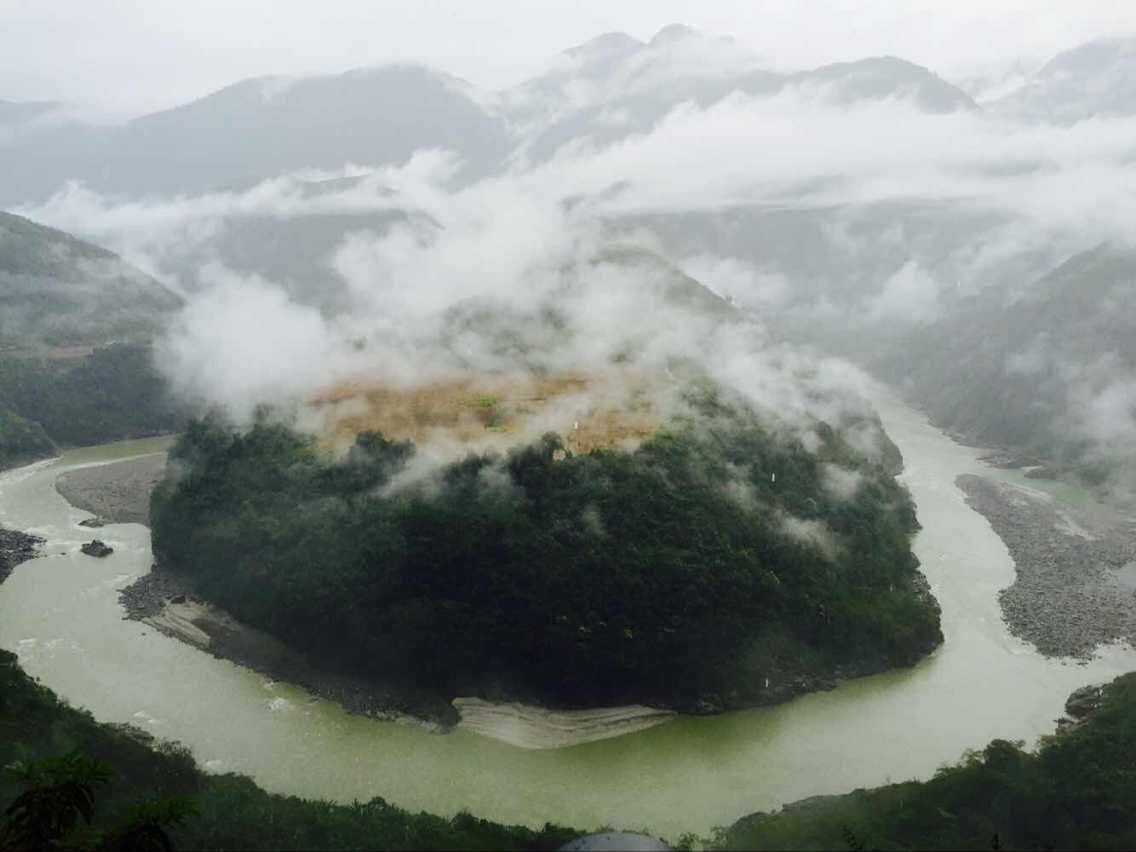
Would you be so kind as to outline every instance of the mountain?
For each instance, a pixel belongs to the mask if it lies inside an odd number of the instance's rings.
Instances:
[[[0,99],[0,130],[17,126],[58,109],[59,104],[52,102],[15,102]]]
[[[53,454],[57,445],[93,443],[170,431],[179,423],[177,413],[151,363],[149,342],[183,300],[113,253],[15,215],[0,212],[0,469]]]
[[[1013,93],[989,105],[991,110],[1016,119],[1070,124],[1095,116],[1128,116],[1136,114],[1136,37],[1094,40],[1057,55]]]
[[[678,105],[690,102],[704,109],[735,93],[765,98],[790,90],[837,105],[890,98],[908,99],[919,110],[936,113],[978,109],[966,93],[922,67],[894,57],[877,57],[790,73],[770,71],[759,57],[732,39],[710,35],[679,25],[670,25],[645,44],[623,33],[608,33],[567,51],[552,70],[501,95],[502,108],[517,135],[522,153],[533,163],[547,160],[568,143],[588,137],[597,144],[608,144],[636,133],[647,132]]]
[[[969,95],[924,67],[893,56],[884,56],[828,65],[809,71],[789,75],[789,84],[806,87],[821,86],[828,87],[827,98],[831,101],[843,104],[890,98],[908,99],[921,111],[932,113],[946,113],[974,110],[978,107]]]
[[[793,372],[793,387],[824,403],[825,421],[771,401],[777,381],[770,371],[758,396],[748,396],[715,379],[694,353],[745,333],[746,322],[728,303],[643,251],[616,248],[570,270],[540,299],[457,302],[439,324],[442,352],[417,346],[423,378],[412,385],[376,374],[329,389],[310,401],[301,421],[321,424],[318,437],[296,433],[269,414],[241,432],[214,417],[191,422],[170,456],[179,475],[162,482],[151,501],[153,546],[163,568],[242,621],[276,635],[320,670],[367,680],[404,711],[432,715],[458,695],[580,709],[638,703],[700,713],[778,702],[839,679],[913,664],[940,643],[939,614],[910,548],[916,518],[877,420],[841,402],[843,393]]]
[[[934,112],[976,109],[967,94],[921,67],[893,57],[872,58],[793,73],[772,72],[744,44],[671,24],[645,43],[622,33],[607,33],[565,52],[548,72],[506,91],[483,95],[462,81],[418,65],[385,65],[358,69],[337,75],[269,76],[241,81],[190,103],[114,126],[92,126],[73,121],[26,129],[5,142],[5,160],[15,166],[0,173],[0,206],[40,202],[73,179],[103,194],[132,197],[199,193],[253,182],[302,169],[339,170],[346,164],[383,165],[403,162],[417,150],[451,149],[466,163],[458,178],[467,182],[495,171],[511,157],[543,162],[567,143],[587,137],[601,144],[649,129],[682,102],[707,107],[736,92],[761,98],[794,88],[809,97],[840,104],[894,97],[908,100],[919,109]],[[51,105],[0,104],[0,128],[7,112],[19,117]]]
[[[970,204],[899,198],[885,202],[825,205],[782,203],[740,205],[720,210],[663,212],[621,217],[616,224],[622,228],[642,228],[658,237],[670,257],[687,272],[738,305],[765,318],[772,333],[780,338],[822,346],[831,352],[858,359],[878,353],[881,343],[940,322],[979,290],[1004,288],[1039,278],[1083,245],[1061,238],[1021,240],[1017,219],[1011,213]]]
[[[1136,249],[1106,244],[1074,256],[1034,284],[1009,291],[1000,288],[979,296],[954,316],[913,337],[884,360],[887,377],[902,383],[937,421],[980,445],[1008,447],[1071,467],[1086,478],[1120,488],[1136,485],[1132,459],[1136,451],[1136,266]]]
[[[503,123],[481,104],[472,87],[442,73],[413,65],[389,65],[351,70],[343,74],[296,77],[264,77],[242,81],[193,102],[112,127],[68,126],[17,139],[5,153],[20,168],[0,173],[0,204],[40,200],[74,178],[103,193],[138,196],[202,192],[304,169],[341,169],[346,164],[383,165],[403,162],[417,150],[437,148],[452,150],[464,159],[466,179],[486,173],[506,155],[507,138]]]
[[[163,317],[180,306],[181,298],[112,253],[63,232],[43,226],[16,215],[0,212],[0,350],[44,346],[92,345],[149,338],[160,326]]]

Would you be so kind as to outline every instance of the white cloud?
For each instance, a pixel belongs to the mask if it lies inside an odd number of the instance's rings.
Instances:
[[[939,318],[941,311],[939,296],[939,284],[915,262],[908,262],[885,282],[882,289],[869,304],[868,314],[871,319],[878,321],[899,321],[916,324],[928,324]]]

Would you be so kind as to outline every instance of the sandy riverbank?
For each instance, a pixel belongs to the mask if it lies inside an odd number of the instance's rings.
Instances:
[[[1044,492],[974,475],[963,475],[957,481],[970,506],[985,516],[1007,547],[1016,567],[1016,581],[998,595],[1010,632],[1036,646],[1046,656],[1090,657],[1097,645],[1119,641],[1136,643],[1136,521],[1104,508],[1080,509],[1061,504]]]
[[[677,716],[674,712],[638,705],[571,711],[559,711],[517,703],[492,703],[476,698],[455,698],[453,703],[462,716],[459,727],[524,748],[535,749],[556,748],[600,740],[649,728],[669,721]]]
[[[75,469],[61,474],[56,480],[57,491],[72,505],[95,515],[97,519],[105,523],[137,523],[148,525],[150,493],[165,473],[166,453],[153,453],[148,455],[113,463]]]

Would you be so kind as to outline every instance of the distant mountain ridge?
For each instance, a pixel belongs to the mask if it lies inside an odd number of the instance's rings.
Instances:
[[[134,197],[207,192],[235,183],[257,181],[304,169],[340,170],[345,164],[378,165],[403,162],[420,149],[454,150],[464,160],[467,180],[484,174],[505,157],[508,141],[503,122],[478,101],[472,88],[442,73],[414,65],[389,65],[358,69],[341,74],[298,77],[262,77],[241,81],[190,103],[144,116],[117,127],[96,127],[76,124],[21,136],[5,150],[10,162],[23,163],[24,169],[0,172],[0,204],[41,200],[70,180],[79,180],[101,193]]]
[[[16,102],[0,99],[0,129],[21,124],[58,109],[60,105],[54,102]]]
[[[1069,124],[1096,116],[1128,116],[1136,114],[1136,37],[1097,39],[1058,54],[1016,91],[990,105],[991,110],[1018,120],[1041,121]]]
[[[705,107],[734,92],[765,97],[795,86],[839,103],[894,97],[910,99],[919,109],[935,112],[977,109],[968,95],[923,67],[892,57],[874,58],[788,74],[770,71],[747,48],[732,39],[704,34],[678,24],[663,28],[647,44],[622,33],[608,33],[569,50],[552,70],[507,91],[487,93],[444,73],[418,65],[385,64],[334,74],[259,77],[243,80],[188,103],[109,127],[71,122],[24,130],[6,142],[5,159],[19,167],[0,171],[0,206],[41,201],[73,179],[103,194],[134,197],[200,193],[307,169],[339,170],[345,165],[378,166],[405,162],[416,150],[443,149],[454,151],[465,164],[459,180],[468,182],[500,169],[520,146],[539,162],[565,143],[586,134],[601,142],[648,129],[674,107],[688,100]],[[0,103],[0,125],[50,109],[56,105]],[[611,121],[611,113],[625,114],[618,124]]]
[[[542,162],[571,141],[587,137],[602,145],[649,130],[677,106],[688,102],[704,109],[735,93],[756,97],[769,97],[792,90],[839,105],[891,98],[909,100],[917,110],[933,113],[979,110],[978,105],[962,90],[923,67],[896,57],[874,57],[795,72],[770,71],[758,56],[730,38],[711,36],[678,24],[662,28],[647,44],[620,32],[607,33],[564,52],[565,63],[500,95],[503,111],[519,134],[518,144],[532,162]]]
[[[1004,290],[988,291],[955,316],[914,336],[885,360],[887,376],[900,384],[941,423],[980,445],[1009,447],[1044,460],[1072,466],[1091,480],[1130,489],[1136,486],[1136,380],[1136,249],[1104,243],[1071,258],[1015,297],[1007,298]]]
[[[564,145],[586,136],[601,144],[649,129],[682,102],[707,107],[735,92],[761,98],[793,89],[837,106],[895,97],[934,114],[980,109],[967,92],[922,66],[894,56],[872,57],[791,72],[773,71],[760,55],[737,41],[673,23],[645,42],[621,32],[608,32],[565,51],[548,71],[502,92],[484,92],[447,74],[418,65],[385,64],[333,74],[258,77],[240,81],[196,100],[116,126],[93,126],[72,120],[44,126],[33,120],[58,108],[58,103],[0,101],[0,130],[5,131],[5,160],[16,167],[0,171],[0,206],[42,201],[70,180],[80,180],[101,193],[134,197],[197,193],[305,169],[339,169],[348,163],[377,166],[403,162],[417,150],[439,148],[455,151],[466,164],[460,180],[471,182],[522,156],[533,162],[545,161]],[[1136,37],[1095,40],[1056,56],[1017,90],[985,105],[991,112],[1015,120],[1071,123],[1094,115],[1136,115]]]

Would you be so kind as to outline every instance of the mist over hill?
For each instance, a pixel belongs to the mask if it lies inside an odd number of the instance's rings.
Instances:
[[[835,107],[892,98],[907,100],[931,114],[978,109],[969,96],[927,69],[895,57],[881,57],[824,66],[813,70],[793,72],[768,70],[759,58],[731,39],[707,35],[677,24],[664,28],[646,44],[621,33],[608,33],[568,51],[552,71],[501,94],[505,112],[520,133],[520,156],[531,162],[544,162],[572,143],[604,146],[651,130],[673,110],[685,104],[703,110],[729,97],[769,98],[785,92],[799,92]]]
[[[1136,114],[1136,38],[1103,38],[1089,42],[1057,55],[1034,74],[1026,78],[1017,90],[990,104],[989,109],[1012,119],[1070,124],[1095,117],[1128,116]]]
[[[462,158],[461,180],[470,181],[500,168],[507,159],[546,160],[567,144],[584,140],[603,145],[649,129],[677,106],[691,101],[703,109],[735,93],[762,98],[797,89],[836,105],[889,98],[908,99],[930,113],[975,109],[970,97],[926,69],[894,57],[875,58],[792,73],[764,71],[738,43],[675,25],[663,29],[646,45],[617,32],[567,51],[555,70],[504,92],[483,92],[441,72],[415,65],[379,65],[332,75],[262,77],[240,81],[190,103],[140,117],[120,126],[78,123],[25,127],[5,141],[5,159],[19,167],[0,175],[0,205],[40,202],[71,180],[111,196],[154,196],[211,191],[302,170],[336,170],[348,165],[371,167],[403,162],[416,150],[450,149]],[[51,104],[0,104],[0,117],[25,120]]]
[[[22,217],[0,212],[0,349],[95,344],[151,337],[183,302],[179,296],[108,251],[57,230],[41,226]]]
[[[189,104],[114,127],[54,127],[18,133],[4,153],[27,166],[9,171],[8,181],[42,180],[35,193],[8,184],[23,213],[102,243],[180,290],[218,301],[221,293],[280,291],[285,303],[321,312],[319,323],[349,326],[360,316],[386,330],[441,275],[473,293],[487,283],[494,264],[524,262],[523,239],[548,239],[560,222],[589,221],[609,236],[665,257],[763,321],[773,339],[802,342],[873,365],[903,350],[906,340],[967,339],[946,331],[1006,302],[1070,258],[1108,239],[1120,247],[1129,240],[1129,212],[1136,215],[1126,169],[1136,151],[1126,108],[1129,48],[1123,39],[1094,41],[1055,57],[1016,92],[979,107],[964,91],[931,71],[895,57],[876,57],[799,71],[770,67],[757,52],[737,41],[674,24],[645,42],[614,31],[567,50],[543,73],[506,91],[486,92],[418,66],[380,66],[337,75],[246,80]],[[422,268],[415,245],[454,246],[456,251]],[[70,175],[38,167],[56,150],[54,139],[69,150],[56,163],[74,163]]]
[[[58,108],[58,104],[51,102],[19,102],[0,99],[0,130],[10,130],[16,127],[27,123],[37,118],[48,114]]]
[[[163,432],[178,423],[174,405],[153,367],[149,345],[183,303],[182,298],[110,252],[64,233],[10,214],[0,213],[0,468],[54,454],[57,445],[74,445]]]
[[[178,432],[135,552],[144,568],[122,597],[132,616],[273,679],[292,682],[354,711],[454,726],[464,697],[513,724],[515,706],[547,725],[595,708],[709,714],[779,703],[873,673],[913,669],[760,719],[762,737],[808,713],[875,690],[888,703],[911,683],[964,662],[973,684],[994,677],[988,657],[933,653],[969,629],[1025,678],[1051,664],[1013,641],[1020,620],[1074,634],[1097,612],[1127,613],[1136,458],[1136,39],[1108,33],[1033,64],[1010,54],[966,80],[914,61],[925,49],[842,52],[792,67],[739,40],[672,23],[644,39],[613,30],[562,51],[520,84],[485,90],[427,65],[386,61],[333,73],[248,77],[164,110],[109,124],[84,120],[83,105],[0,99],[0,223],[0,470],[77,446]],[[1031,752],[999,740],[931,780],[809,800],[776,816],[755,815],[703,845],[903,838],[969,844],[1012,826],[1016,842],[1128,836],[1131,773],[1103,735],[1132,727],[1132,685],[1126,679],[1092,698],[1104,714]],[[972,493],[980,452],[953,446],[901,405],[900,430],[919,422],[909,471],[873,406],[884,382],[956,440],[985,450],[1093,506],[1083,515],[1041,511],[1009,486]],[[987,576],[954,601],[947,583],[964,584],[939,564],[1004,567],[1030,594],[998,598],[1010,629],[1002,630]],[[984,548],[948,553],[955,526],[915,537],[957,507],[991,536]],[[1007,720],[944,701],[954,735]],[[918,464],[926,435],[959,454],[940,468]],[[699,720],[688,720],[698,763],[720,768]],[[256,693],[254,712],[307,713],[299,703]],[[372,815],[410,825],[385,804]],[[583,768],[581,748],[556,768]],[[921,19],[918,38],[931,41],[939,31]],[[983,613],[963,625],[949,607]],[[504,20],[499,38],[525,38]]]
[[[469,85],[436,71],[408,64],[357,69],[335,76],[267,77],[242,81],[187,104],[138,118],[119,126],[68,125],[33,128],[12,135],[4,150],[6,161],[19,167],[0,175],[0,205],[43,199],[69,181],[79,181],[98,191],[117,196],[149,196],[209,191],[300,170],[337,170],[350,163],[370,166],[403,161],[419,149],[442,148],[458,151],[464,159],[466,180],[485,174],[505,156],[508,141],[501,120],[489,112]]]
[[[293,410],[258,411],[236,428],[219,415],[192,423],[172,454],[173,463],[152,504],[155,550],[166,570],[189,582],[196,593],[271,633],[332,672],[361,677],[395,695],[397,709],[431,717],[437,701],[468,695],[575,709],[632,703],[703,713],[778,701],[841,678],[913,663],[941,642],[937,612],[909,550],[914,508],[894,477],[899,461],[876,418],[833,366],[764,343],[760,329],[722,298],[642,250],[613,246],[551,274],[522,267],[525,298],[475,295],[442,306],[434,322],[420,313],[410,349],[417,361],[409,373],[383,337],[358,339],[344,380]]]
[[[1131,461],[1136,450],[1136,384],[1136,253],[1130,248],[1106,244],[1074,256],[1041,279],[1013,293],[990,292],[961,306],[957,315],[903,342],[887,363],[887,371],[940,422],[982,444],[1018,448],[1037,459],[1074,467],[1092,482],[1105,483],[1130,497],[1136,482]]]

